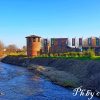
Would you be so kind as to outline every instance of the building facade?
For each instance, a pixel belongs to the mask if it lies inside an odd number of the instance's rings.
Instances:
[[[68,45],[68,38],[51,38],[51,50],[50,51],[54,53],[59,53],[66,52]]]
[[[100,38],[96,37],[90,37],[85,39],[81,38],[78,38],[78,42],[76,38],[72,38],[72,40],[71,45],[69,39],[67,38],[51,38],[51,39],[49,42],[48,39],[42,39],[43,41],[41,42],[41,38],[40,36],[32,35],[30,36],[28,36],[26,37],[27,41],[27,55],[30,56],[39,56],[41,54],[57,53],[62,53],[75,51],[73,52],[79,52],[81,51],[90,49],[90,48],[95,50],[95,52],[100,52]],[[76,44],[78,44],[77,48],[76,45]]]

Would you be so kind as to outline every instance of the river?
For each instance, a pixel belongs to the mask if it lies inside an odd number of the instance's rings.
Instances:
[[[48,80],[43,77],[41,77],[38,75],[37,75],[30,71],[25,68],[17,66],[1,63],[0,64],[0,91],[1,95],[0,96],[0,100],[88,100],[88,98],[86,97],[80,97],[79,95],[74,97],[73,95],[73,91],[71,89],[67,89],[63,87],[59,86],[55,84],[54,84]],[[100,99],[95,97],[91,100],[100,100]]]

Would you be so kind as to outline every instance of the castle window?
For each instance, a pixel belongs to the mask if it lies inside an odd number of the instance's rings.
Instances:
[[[36,42],[36,38],[33,38],[33,42]]]
[[[38,42],[40,42],[40,38],[38,38]]]

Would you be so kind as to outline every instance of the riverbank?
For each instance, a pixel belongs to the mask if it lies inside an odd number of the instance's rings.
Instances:
[[[79,60],[71,59],[55,58],[30,58],[10,56],[5,57],[2,61],[2,62],[16,65],[26,67],[31,70],[33,70],[37,73],[43,74],[45,76],[52,81],[60,85],[67,87],[77,87],[82,86],[87,89],[91,89],[93,90],[100,91],[100,62],[95,60]]]

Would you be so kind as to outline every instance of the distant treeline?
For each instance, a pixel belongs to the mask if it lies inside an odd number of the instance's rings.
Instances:
[[[7,46],[6,47],[2,41],[0,41],[0,57],[5,55],[16,54],[25,54],[26,52],[26,46],[23,46],[21,49],[16,46],[15,44],[11,44]]]

